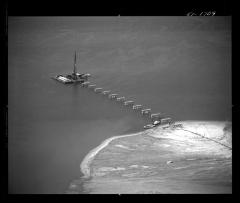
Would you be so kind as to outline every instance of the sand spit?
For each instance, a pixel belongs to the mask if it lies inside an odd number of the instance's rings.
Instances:
[[[200,152],[204,151],[206,154],[216,152],[217,154],[221,154],[226,155],[230,157],[231,155],[231,150],[224,148],[227,148],[216,143],[210,141],[206,143],[200,140],[205,140],[203,139],[199,140],[199,136],[189,132],[184,131],[180,129],[174,130],[163,130],[159,128],[150,129],[142,132],[131,134],[116,136],[109,138],[104,141],[97,147],[90,151],[83,160],[81,164],[80,163],[80,168],[83,174],[85,179],[91,176],[90,171],[90,165],[95,157],[103,148],[107,147],[110,142],[116,139],[121,138],[133,136],[137,136],[145,134],[145,133],[152,137],[161,138],[167,137],[176,140],[178,140],[194,144],[194,147],[189,148],[190,152],[196,150]],[[183,124],[185,131],[186,129],[196,133],[200,133],[209,138],[212,138],[218,141],[222,141],[225,144],[224,140],[222,140],[223,130],[227,122],[205,121],[178,121],[177,123]],[[185,152],[188,150],[184,148]]]
[[[96,155],[97,154],[104,148],[112,141],[116,139],[125,137],[134,136],[142,134],[142,132],[138,133],[125,135],[116,136],[109,138],[104,141],[97,147],[90,151],[85,157],[81,163],[80,166],[81,171],[84,175],[83,179],[84,178],[86,178],[90,177],[90,168],[89,166]]]
[[[81,169],[84,175],[70,185],[68,193],[99,194],[128,194],[143,193],[147,194],[154,193],[172,193],[176,194],[197,193],[232,193],[232,161],[231,138],[232,134],[231,129],[231,123],[222,122],[200,121],[177,121],[184,126],[177,128],[169,128],[163,129],[159,127],[136,133],[111,137],[102,142],[99,146],[90,151],[81,163]]]

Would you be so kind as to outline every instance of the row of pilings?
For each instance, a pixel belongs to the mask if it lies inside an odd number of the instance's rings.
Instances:
[[[81,84],[81,87],[86,88],[87,88],[94,91],[95,93],[100,94],[105,96],[109,99],[120,103],[127,107],[131,107],[134,111],[140,111],[142,116],[148,117],[152,122],[157,121],[155,120],[161,121],[161,120],[168,123],[172,122],[172,119],[168,117],[163,113],[152,113],[152,112],[151,108],[147,108],[140,104],[134,104],[136,103],[132,100],[127,100],[125,96],[121,96],[118,94],[114,93],[110,90],[104,90],[103,88],[99,87],[98,87],[94,84],[89,83],[88,81]]]

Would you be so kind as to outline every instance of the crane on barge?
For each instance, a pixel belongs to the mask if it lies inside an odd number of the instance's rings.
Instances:
[[[80,84],[86,82],[91,75],[92,74],[87,73],[83,74],[77,73],[76,63],[76,59],[77,55],[75,50],[74,61],[74,65],[73,72],[72,74],[64,75],[57,75],[54,77],[51,78],[54,79],[60,82],[65,84],[80,83]]]

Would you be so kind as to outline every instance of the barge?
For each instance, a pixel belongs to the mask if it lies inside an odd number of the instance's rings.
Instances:
[[[54,79],[62,83],[67,84],[79,83],[79,84],[83,83],[87,81],[90,76],[91,78],[91,74],[87,73],[86,74],[82,73],[84,74],[77,73],[76,62],[76,52],[75,50],[74,61],[74,65],[73,72],[72,74],[64,75],[57,75],[54,77],[51,78]]]

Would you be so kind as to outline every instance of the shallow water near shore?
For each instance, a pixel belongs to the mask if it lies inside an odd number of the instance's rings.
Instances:
[[[77,68],[79,72],[88,72],[94,76],[89,81],[106,90],[110,90],[153,110],[153,112],[163,112],[177,120],[231,120],[231,30],[229,17],[216,17],[212,18],[146,17],[95,18],[85,17],[81,18],[61,17],[10,17],[8,28],[9,35],[8,54],[8,110],[8,151],[9,155],[8,166],[9,193],[64,193],[72,180],[77,179],[82,175],[79,166],[86,154],[109,137],[142,131],[144,125],[150,121],[137,113],[90,91],[74,85],[66,86],[49,78],[58,74],[71,73],[73,68],[73,56],[75,49],[78,53]]]
[[[211,193],[232,193],[232,144],[231,139],[232,135],[231,128],[231,123],[219,122],[191,121],[179,122],[184,126],[175,129],[171,128],[163,130],[160,127],[140,133],[117,136],[107,139],[85,157],[81,164],[81,169],[84,174],[82,178],[72,181],[67,191],[68,194],[80,194],[84,193],[91,194],[106,194],[111,193],[115,194],[138,193],[150,194],[173,193]],[[204,137],[199,135],[205,133]]]

